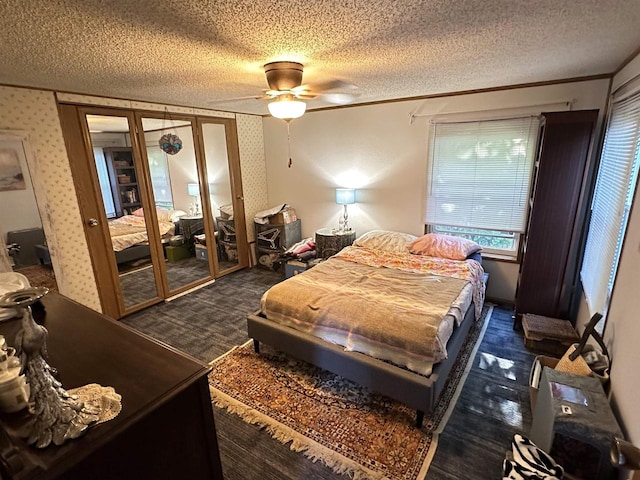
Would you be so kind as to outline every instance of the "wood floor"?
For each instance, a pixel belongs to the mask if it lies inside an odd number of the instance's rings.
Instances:
[[[427,480],[442,479],[460,480],[466,478],[493,479],[500,478],[503,459],[514,433],[528,434],[531,418],[527,380],[534,355],[524,348],[522,334],[512,330],[511,309],[496,307],[454,411],[440,439],[437,451],[427,476]],[[209,361],[246,340],[246,314],[257,310],[262,293],[271,285],[283,279],[275,272],[254,268],[241,271],[219,279],[214,284],[169,303],[157,305],[123,320],[127,324],[204,361]],[[260,428],[245,423],[236,416],[215,407],[214,411],[225,480],[348,479],[346,475],[337,475],[319,461],[315,463],[276,441]]]

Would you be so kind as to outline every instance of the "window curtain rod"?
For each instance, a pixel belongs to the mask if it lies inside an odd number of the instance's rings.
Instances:
[[[544,104],[517,107],[513,107],[502,109],[472,111],[468,112],[456,112],[441,114],[441,115],[429,113],[409,113],[410,124],[414,123],[415,118],[422,117],[432,117],[429,123],[467,123],[479,121],[502,120],[508,120],[530,116],[539,116],[543,110],[560,111],[571,110],[575,100],[564,101]]]

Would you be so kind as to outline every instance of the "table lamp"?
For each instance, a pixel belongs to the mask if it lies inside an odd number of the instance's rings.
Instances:
[[[355,189],[337,188],[336,191],[336,203],[340,205],[344,205],[344,210],[343,215],[339,222],[340,227],[339,230],[340,232],[352,230],[348,226],[348,218],[347,205],[355,203]]]
[[[199,184],[195,183],[190,183],[187,185],[188,189],[188,194],[194,197],[194,209],[193,216],[197,216],[201,215],[199,201],[200,190],[199,189]]]

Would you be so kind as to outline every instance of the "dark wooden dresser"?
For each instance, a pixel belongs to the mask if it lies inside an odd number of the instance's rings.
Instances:
[[[222,475],[213,415],[207,381],[208,367],[196,360],[159,343],[54,292],[43,297],[44,311],[35,311],[34,317],[49,330],[49,363],[59,371],[59,377],[66,390],[93,382],[112,387],[122,396],[122,411],[115,419],[90,428],[85,435],[62,445],[38,449],[28,446],[18,437],[17,432],[27,416],[26,411],[13,414],[0,414],[0,425],[6,434],[1,435],[2,479],[29,479],[222,479]],[[0,333],[5,336],[9,345],[14,345],[14,336],[20,325],[20,320],[11,320],[0,324]]]

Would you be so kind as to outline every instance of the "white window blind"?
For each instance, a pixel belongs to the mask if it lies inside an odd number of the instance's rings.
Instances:
[[[147,147],[147,154],[155,202],[156,206],[168,209],[174,209],[167,154],[157,145]]]
[[[112,218],[116,216],[115,208],[111,186],[105,158],[103,148],[101,147],[94,147],[93,150],[94,156],[102,197],[107,218]]]
[[[608,302],[617,268],[622,242],[626,228],[628,215],[637,178],[640,146],[639,142],[640,124],[640,92],[634,95],[618,101],[614,98],[604,143],[592,205],[590,224],[583,260],[581,275],[584,292],[591,314],[598,312],[605,313],[608,307]]]
[[[523,233],[525,229],[532,173],[539,127],[539,117],[530,117],[472,122],[435,124],[432,133],[430,163],[426,202],[426,224],[443,225]]]

